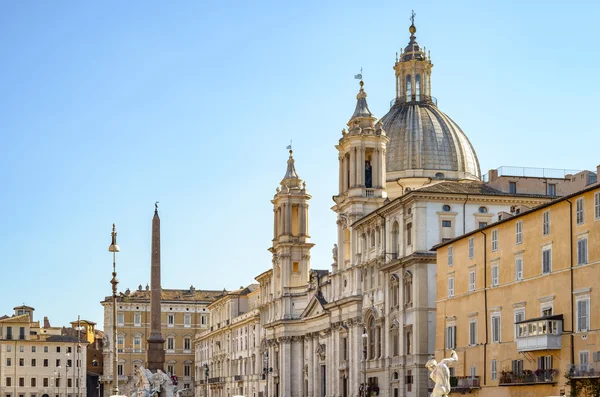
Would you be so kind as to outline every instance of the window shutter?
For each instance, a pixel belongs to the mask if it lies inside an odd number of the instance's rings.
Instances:
[[[452,348],[455,348],[456,346],[456,326],[454,326],[452,327],[453,331],[452,333],[453,335],[453,339]]]

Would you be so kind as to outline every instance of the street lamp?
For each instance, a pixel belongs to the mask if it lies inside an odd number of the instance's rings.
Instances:
[[[112,388],[112,395],[115,396],[119,395],[118,380],[118,359],[117,334],[117,312],[116,308],[117,300],[117,285],[118,283],[116,269],[116,253],[120,251],[119,247],[116,240],[117,234],[115,224],[113,224],[111,236],[112,238],[111,244],[107,250],[113,254],[113,269],[111,282],[112,286],[112,308],[113,312],[112,337],[113,354],[114,358],[112,380],[113,381]]]
[[[363,359],[364,364],[363,389],[363,397],[366,397],[367,389],[367,349],[368,335],[366,329],[364,327],[362,336],[363,342],[363,355],[364,361]]]
[[[205,383],[205,397],[208,397],[208,386],[209,368],[208,363],[205,363],[204,365]]]

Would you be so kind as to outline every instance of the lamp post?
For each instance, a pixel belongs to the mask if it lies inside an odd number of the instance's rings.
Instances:
[[[363,397],[366,397],[367,389],[367,349],[368,335],[366,329],[364,327],[362,336],[363,342],[363,361],[364,365],[363,366],[364,370],[363,379]]]
[[[113,384],[112,385],[112,395],[116,396],[119,395],[118,380],[118,358],[117,335],[117,312],[116,308],[117,300],[117,285],[118,283],[116,269],[116,253],[120,251],[119,247],[116,240],[117,234],[115,224],[113,224],[111,236],[112,238],[111,244],[107,250],[113,254],[113,269],[111,282],[112,286],[112,308],[113,312],[112,331],[112,341],[114,361],[112,371],[113,372],[112,377]]]
[[[268,355],[268,351],[265,351],[264,364],[265,384],[265,397],[268,397],[268,380],[269,366]]]

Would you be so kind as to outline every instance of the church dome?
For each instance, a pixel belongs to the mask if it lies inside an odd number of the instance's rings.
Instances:
[[[400,54],[394,66],[396,78],[396,97],[390,111],[380,120],[388,137],[386,172],[388,181],[403,178],[421,177],[438,179],[473,180],[480,180],[481,176],[479,163],[474,149],[465,134],[455,122],[437,107],[437,101],[431,95],[431,70],[433,66],[429,54],[416,41],[414,19],[413,13],[413,23],[409,29],[411,34],[409,44]]]
[[[446,179],[452,175],[444,172],[449,171],[455,171],[461,174],[454,178],[461,179],[480,179],[481,175],[478,159],[474,149],[467,137],[457,124],[444,113],[431,101],[419,102],[397,102],[381,120],[383,127],[390,140],[387,147],[387,173],[412,170],[422,170],[426,173],[421,176],[436,177]]]

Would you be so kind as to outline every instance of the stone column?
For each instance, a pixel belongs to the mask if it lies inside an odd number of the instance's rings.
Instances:
[[[350,174],[350,188],[356,186],[356,148],[352,147],[350,150],[350,168],[349,166]]]
[[[378,148],[373,150],[372,159],[372,187],[375,188],[379,188],[380,186],[379,172],[380,168],[379,159],[379,152]]]
[[[305,336],[305,343],[307,343],[308,357],[307,356],[308,362],[308,384],[307,397],[314,397],[314,377],[313,375],[314,371],[313,366],[314,368],[314,339],[310,333]]]
[[[280,225],[281,225],[279,234],[281,235],[285,234],[286,223],[285,220],[285,203],[281,203],[279,207]]]
[[[343,182],[343,187],[342,192],[346,192],[348,187],[348,166],[349,168],[348,160],[348,156],[347,158],[344,154],[343,161],[343,176],[342,174]]]
[[[340,156],[338,157],[339,163],[339,194],[342,194],[344,191],[344,157]]]
[[[299,203],[298,208],[299,226],[298,235],[301,236],[305,235],[305,221],[306,217],[305,210],[305,204],[300,204]]]
[[[359,186],[363,186],[364,170],[364,165],[363,156],[364,152],[362,147],[358,147],[357,149],[356,172],[356,185]]]
[[[291,364],[292,357],[291,354],[291,337],[282,337],[280,340],[280,349],[281,359],[280,364],[278,370],[280,386],[279,392],[281,397],[291,397],[292,389],[292,376],[296,375],[298,374],[293,374]]]
[[[381,182],[381,186],[384,190],[386,187],[386,150],[380,150],[379,155],[380,172]]]
[[[274,235],[273,238],[276,239],[277,237],[277,212],[275,207],[273,210],[274,215],[273,216],[273,220],[274,224],[273,231]]]
[[[292,206],[290,202],[286,203],[286,217],[287,229],[286,231],[288,235],[291,235],[292,231]]]
[[[308,203],[303,205],[304,209],[304,234],[308,236],[310,235],[309,230],[309,207]]]

